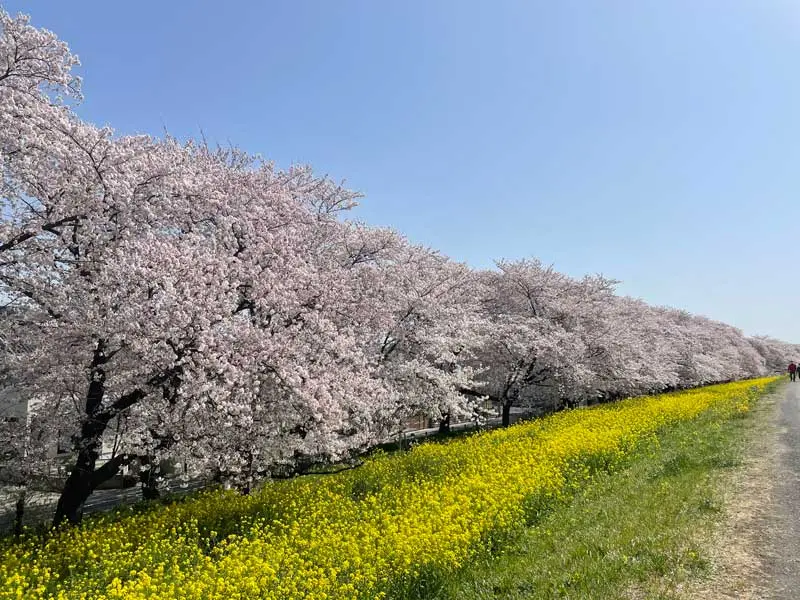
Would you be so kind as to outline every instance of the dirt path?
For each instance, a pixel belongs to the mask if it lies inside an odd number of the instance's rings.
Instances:
[[[772,506],[774,515],[768,518],[772,525],[771,551],[765,564],[766,572],[772,576],[776,598],[800,598],[800,382],[788,386],[779,407],[778,457]]]
[[[734,476],[726,493],[727,520],[714,542],[712,557],[714,571],[710,580],[685,590],[687,598],[753,600],[800,600],[800,383],[787,384],[763,402],[761,409],[768,412],[759,422],[752,451],[745,461],[745,467]]]

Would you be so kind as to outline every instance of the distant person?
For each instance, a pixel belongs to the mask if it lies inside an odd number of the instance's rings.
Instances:
[[[788,368],[790,379],[790,381],[795,381],[797,372],[797,367],[796,363],[793,361],[789,364]]]

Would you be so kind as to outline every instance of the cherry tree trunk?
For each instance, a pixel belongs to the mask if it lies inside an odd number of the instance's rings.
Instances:
[[[56,526],[67,520],[72,524],[80,523],[84,503],[98,485],[115,474],[118,468],[114,468],[114,459],[97,472],[96,464],[99,457],[103,434],[111,417],[110,413],[101,411],[104,392],[105,375],[103,365],[106,361],[103,341],[97,343],[91,367],[91,378],[87,393],[85,414],[80,432],[75,440],[75,447],[77,451],[76,461],[66,481],[57,505],[53,523]]]
[[[17,500],[15,507],[15,516],[14,529],[13,534],[17,537],[21,536],[23,532],[23,526],[26,497],[26,493],[24,490]]]
[[[79,523],[82,517],[83,506],[95,487],[93,483],[96,459],[98,455],[96,443],[93,448],[85,447],[80,450],[75,464],[66,481],[57,505],[53,525],[57,526],[66,520],[73,524]]]
[[[55,527],[66,520],[73,524],[79,523],[82,517],[83,507],[86,501],[97,487],[115,476],[123,465],[128,464],[135,457],[122,454],[113,457],[102,465],[96,468],[96,463],[99,456],[100,436],[104,429],[100,429],[97,436],[81,447],[75,464],[65,484],[58,502],[53,522]]]
[[[142,496],[144,500],[155,500],[160,497],[160,493],[158,489],[158,485],[159,465],[154,464],[154,460],[148,457],[141,460],[147,466],[141,471],[140,478]]]
[[[513,403],[512,401],[507,401],[503,403],[502,410],[502,426],[507,428],[510,424],[510,416],[511,410]]]
[[[451,416],[448,412],[444,417],[439,424],[439,429],[438,434],[449,434],[451,430],[450,426]]]

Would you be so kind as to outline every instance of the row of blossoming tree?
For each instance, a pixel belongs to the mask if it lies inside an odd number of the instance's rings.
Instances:
[[[478,271],[414,244],[395,232],[345,220],[341,215],[354,205],[358,195],[302,167],[281,171],[242,152],[147,136],[121,136],[81,120],[73,110],[81,97],[76,58],[54,34],[31,26],[27,18],[0,13],[0,204],[0,291],[5,305],[0,326],[5,384],[19,391],[27,405],[27,418],[2,423],[2,472],[25,484],[47,470],[55,440],[69,437],[69,465],[55,519],[77,521],[91,492],[129,464],[144,471],[168,457],[189,462],[197,473],[217,474],[248,488],[254,480],[314,461],[344,459],[394,435],[409,417],[420,415],[442,424],[474,418],[493,399],[507,424],[512,406],[535,406],[548,410],[621,396],[759,375],[784,365],[795,348],[773,340],[747,338],[728,325],[615,295],[614,281],[598,276],[573,279],[533,260],[501,261],[494,270]],[[101,444],[113,429],[119,441],[110,460],[99,461]]]

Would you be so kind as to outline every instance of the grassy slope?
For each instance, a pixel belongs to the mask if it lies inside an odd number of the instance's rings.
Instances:
[[[673,427],[660,436],[660,447],[639,454],[624,471],[601,475],[569,504],[559,507],[509,543],[501,552],[448,579],[429,581],[422,589],[405,591],[404,597],[470,600],[497,598],[513,599],[558,598],[580,599],[653,598],[680,598],[681,583],[702,575],[710,568],[704,542],[723,514],[723,488],[733,469],[740,464],[755,425],[764,420],[773,403],[769,398],[758,401],[750,412],[727,420],[711,413]]]

